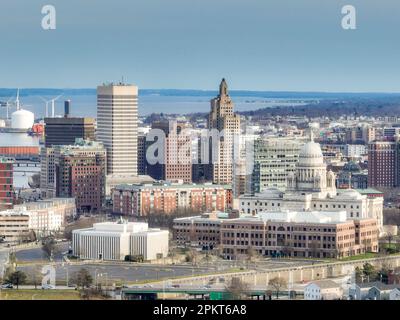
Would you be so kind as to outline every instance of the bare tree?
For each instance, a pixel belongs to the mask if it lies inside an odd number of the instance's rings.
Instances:
[[[226,287],[226,291],[230,294],[230,298],[233,300],[239,300],[244,298],[246,293],[248,290],[248,285],[238,277],[233,277],[235,278],[232,278],[228,285]]]
[[[31,284],[34,285],[35,289],[37,289],[37,286],[42,283],[41,282],[42,277],[43,277],[38,267],[34,267],[34,268],[31,275]]]
[[[389,253],[393,251],[392,248],[392,242],[394,238],[394,235],[390,232],[389,231],[386,235],[385,239],[388,243],[388,246],[386,248],[386,253]]]
[[[312,257],[317,259],[320,251],[320,245],[318,241],[316,240],[312,240],[309,245],[309,249]]]
[[[187,262],[191,262],[193,266],[194,265],[197,265],[198,261],[198,251],[196,249],[192,248],[190,248],[188,254],[187,252],[186,258]]]
[[[292,248],[292,243],[290,239],[286,239],[283,246],[282,247],[282,252],[284,256],[289,257],[291,256]]]
[[[54,255],[58,253],[59,250],[58,249],[57,244],[55,240],[51,238],[45,240],[42,246],[42,250],[45,254],[47,258],[51,261],[53,259]]]
[[[275,289],[277,299],[279,299],[279,294],[281,290],[287,287],[287,283],[285,279],[280,277],[274,277],[276,278],[272,278],[269,282],[269,285]]]
[[[246,260],[247,268],[248,268],[250,263],[254,263],[254,266],[256,266],[256,261],[258,260],[259,256],[258,251],[252,247],[250,246],[249,245],[246,251]]]

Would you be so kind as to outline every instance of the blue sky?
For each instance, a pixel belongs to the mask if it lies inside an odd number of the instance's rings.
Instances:
[[[215,89],[222,77],[226,77],[232,89],[284,91],[315,91],[400,92],[400,0],[161,0],[0,0],[0,87],[38,87],[91,88],[105,81],[116,81],[122,78],[143,88]],[[41,7],[47,4],[55,5],[57,12],[57,30],[45,31],[41,28]],[[357,10],[357,30],[346,31],[341,28],[341,7],[347,4],[353,4]]]

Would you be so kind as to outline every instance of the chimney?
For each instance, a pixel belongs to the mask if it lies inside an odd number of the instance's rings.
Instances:
[[[70,108],[71,100],[65,100],[64,105],[64,117],[67,118],[69,117],[70,112]]]

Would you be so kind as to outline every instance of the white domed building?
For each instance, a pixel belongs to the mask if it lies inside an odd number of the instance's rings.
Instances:
[[[253,195],[244,195],[239,197],[239,209],[241,213],[250,214],[257,214],[261,212],[280,211],[290,210],[293,211],[319,211],[330,212],[345,211],[349,220],[360,219],[367,219],[371,218],[376,219],[381,230],[383,225],[383,197],[370,198],[353,189],[337,190],[335,184],[336,176],[331,170],[327,171],[320,145],[311,140],[303,146],[299,154],[299,160],[296,166],[295,172],[288,175],[286,192],[279,192],[275,189],[267,189],[260,193]]]
[[[11,118],[11,127],[12,129],[21,130],[26,130],[31,129],[34,123],[34,114],[28,110],[20,109],[12,113]]]
[[[299,154],[299,160],[296,168],[296,172],[289,175],[287,182],[288,186],[287,191],[298,191],[319,192],[324,193],[324,195],[334,196],[336,194],[335,179],[335,175],[332,171],[327,172],[326,165],[323,160],[323,155],[319,144],[312,141],[310,141],[303,146]]]

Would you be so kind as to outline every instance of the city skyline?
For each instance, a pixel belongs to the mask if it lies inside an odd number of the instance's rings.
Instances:
[[[400,23],[396,17],[400,4],[392,0],[385,0],[378,4],[371,1],[352,0],[351,4],[357,9],[357,30],[344,30],[341,26],[341,8],[348,3],[344,1],[320,4],[317,0],[309,0],[298,3],[289,0],[264,2],[222,1],[215,3],[208,0],[189,5],[182,0],[173,0],[166,4],[157,0],[146,2],[116,0],[112,4],[97,0],[96,5],[83,4],[75,0],[67,3],[56,0],[52,3],[57,11],[57,30],[43,30],[40,24],[43,17],[41,11],[42,3],[35,1],[24,4],[24,11],[20,10],[21,1],[2,1],[0,15],[0,34],[6,47],[0,54],[0,59],[7,62],[0,67],[1,74],[0,87],[29,87],[94,88],[103,81],[117,80],[124,76],[127,81],[141,88],[167,88],[208,90],[214,88],[216,80],[224,77],[229,79],[232,90],[347,92],[399,92],[397,76],[400,72],[400,65],[397,58],[400,46],[394,39]],[[16,34],[8,32],[9,28],[14,29]]]

